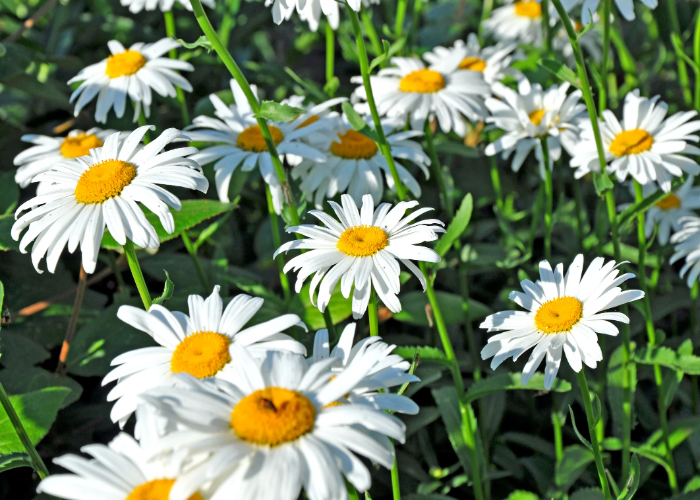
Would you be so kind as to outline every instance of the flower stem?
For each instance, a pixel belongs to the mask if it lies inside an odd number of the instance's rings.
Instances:
[[[81,263],[79,277],[73,308],[60,354],[58,363],[56,368],[55,373],[60,374],[65,374],[67,356],[76,331],[79,314],[83,299],[87,281],[87,280],[85,271]]]
[[[325,324],[329,334],[329,338],[332,342],[337,338],[336,329],[331,316],[329,306],[327,306],[323,312]]]
[[[572,184],[576,207],[576,219],[577,223],[576,227],[577,239],[579,244],[579,248],[583,250],[584,231],[585,219],[585,208],[580,184],[578,180],[574,179]]]
[[[268,209],[271,225],[274,248],[280,248],[281,244],[281,240],[278,222],[278,217],[274,209],[271,192],[269,186],[265,185],[265,189],[267,200]],[[275,259],[277,263],[281,286],[282,286],[284,297],[287,304],[291,304],[291,292],[288,278],[284,271],[285,263],[285,257],[283,253]]]
[[[181,237],[186,249],[192,260],[198,274],[201,283],[204,289],[204,293],[208,295],[211,291],[206,274],[202,266],[197,254],[197,250],[194,246],[186,231],[181,232]]]
[[[694,34],[694,41],[693,45],[694,53],[694,59],[696,66],[700,67],[700,12],[697,17],[696,22]],[[700,110],[700,75],[696,74],[695,83],[694,109]]]
[[[604,494],[606,500],[611,500],[612,498],[600,450],[598,439],[595,430],[595,420],[591,403],[590,395],[584,369],[582,368],[577,374],[577,378],[585,408],[591,444],[597,470],[599,478]]]
[[[556,462],[556,466],[558,467],[563,457],[563,440],[562,433],[563,417],[561,413],[557,409],[555,399],[553,402],[554,410],[551,415],[554,433],[555,454]]]
[[[446,181],[443,174],[442,167],[437,154],[434,143],[434,137],[430,122],[430,119],[426,119],[424,127],[427,148],[431,161],[431,166],[439,187],[444,207],[451,220],[454,216],[454,209],[452,197],[448,190]]]
[[[420,23],[420,14],[423,6],[424,0],[415,0],[413,9],[411,29],[407,41],[405,45],[406,51],[410,56],[413,52],[412,47],[415,42],[416,38],[416,34]]]
[[[478,31],[479,42],[483,45],[484,39],[484,21],[490,17],[493,7],[493,0],[482,0],[482,8],[480,21]]]
[[[372,21],[372,17],[362,5],[361,10],[361,16],[363,25],[371,44],[373,53],[377,56],[383,53],[383,49],[375,27]],[[384,60],[378,67],[382,68],[386,67],[388,61]]]
[[[551,51],[550,26],[549,5],[549,0],[541,0],[541,9],[542,13],[541,18],[542,38],[543,42],[543,48],[545,55],[548,55]]]
[[[692,96],[689,83],[687,67],[685,62],[681,57],[677,57],[677,62],[679,82],[681,86],[684,101],[686,105],[690,105],[692,102]],[[671,32],[677,36],[680,41],[682,39],[681,30],[677,10],[677,6],[675,0],[666,0],[671,27]]]
[[[403,29],[407,7],[407,0],[398,0],[396,13],[395,24],[395,37],[397,40],[401,38],[403,34]]]
[[[392,486],[393,500],[401,500],[400,486],[399,477],[399,472],[398,468],[396,447],[394,444],[394,451],[395,455],[394,459],[394,463],[391,470],[391,476]]]
[[[222,21],[218,31],[218,35],[224,47],[228,47],[229,43],[229,39],[231,31],[235,25],[235,19],[234,17],[238,12],[240,8],[241,0],[228,0],[224,3],[221,3],[222,11]]]
[[[127,260],[130,269],[136,285],[146,310],[147,312],[149,310],[152,304],[150,294],[146,285],[145,280],[140,267],[133,242],[128,237],[123,247]]]
[[[495,156],[490,156],[491,164],[490,173],[494,192],[496,205],[499,211],[503,212],[503,197],[502,192],[501,181],[497,161]]]
[[[691,304],[690,309],[691,337],[691,339],[695,340],[698,333],[698,298],[700,295],[700,283],[696,280],[693,285],[690,291]]]
[[[180,106],[183,124],[183,127],[190,125],[190,120],[184,91],[179,86],[175,86],[177,100]],[[166,31],[166,36],[170,38],[176,37],[176,28],[173,11],[171,10],[163,12],[164,16]],[[169,50],[169,58],[177,60],[177,53],[176,49]]]
[[[545,200],[545,212],[544,216],[545,222],[545,234],[544,238],[545,248],[545,257],[547,260],[551,260],[551,248],[552,226],[553,196],[553,192],[552,173],[549,166],[550,160],[549,156],[549,151],[546,137],[542,137],[540,140],[542,148],[542,155],[544,164],[545,178],[544,182]]]
[[[609,61],[609,57],[611,42],[610,38],[611,22],[611,6],[612,0],[603,0],[602,6],[603,8],[603,49],[601,68],[601,76],[602,84],[599,90],[599,110],[602,112],[607,106],[607,81]]]
[[[145,126],[148,124],[147,123],[143,109],[141,109],[138,116],[138,122],[139,126]],[[144,145],[145,145],[149,144],[150,140],[150,132],[147,130],[145,134],[143,139]]]
[[[335,43],[335,37],[333,29],[330,22],[326,21],[325,26],[326,50],[326,80],[327,86],[333,80],[334,76]]]
[[[373,287],[370,293],[370,298],[368,306],[368,317],[370,332],[370,336],[378,336],[378,303],[377,294]]]

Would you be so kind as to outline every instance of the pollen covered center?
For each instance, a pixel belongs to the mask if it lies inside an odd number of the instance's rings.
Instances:
[[[374,226],[366,226],[356,226],[346,229],[341,235],[337,244],[337,249],[346,254],[357,257],[366,257],[374,255],[387,246],[389,242],[387,233],[382,228]]]
[[[609,149],[613,154],[619,157],[624,155],[637,154],[651,149],[653,142],[653,138],[647,131],[640,129],[634,129],[619,133],[612,142]]]
[[[103,142],[94,134],[87,135],[83,131],[77,135],[66,137],[60,147],[60,151],[63,157],[68,158],[75,158],[89,155],[90,148],[91,149],[103,146]]]
[[[573,297],[563,296],[543,303],[537,311],[535,318],[535,324],[539,330],[547,334],[551,334],[570,331],[573,326],[581,320],[583,311],[583,304],[577,299]]]
[[[135,74],[146,64],[147,60],[140,52],[127,49],[126,51],[121,53],[110,55],[107,60],[105,73],[112,79]]]
[[[332,154],[339,157],[349,159],[368,159],[373,157],[378,151],[378,146],[374,141],[362,134],[354,130],[349,130],[344,134],[338,134],[339,142],[336,141],[332,143],[330,149]]]
[[[266,144],[259,125],[255,125],[248,127],[240,133],[237,139],[237,146],[246,151],[257,152],[257,153],[269,151]],[[272,125],[268,125],[272,139],[275,145],[278,145],[284,138],[284,136],[280,129]]]
[[[175,480],[173,479],[156,479],[140,485],[139,485],[127,496],[125,500],[169,500],[169,495]],[[203,500],[203,498],[198,492],[188,498],[188,500]]]
[[[536,19],[540,18],[542,14],[542,10],[541,3],[534,1],[530,1],[527,0],[523,1],[516,1],[514,5],[516,15],[522,17],[526,17],[532,19]]]
[[[405,92],[428,93],[434,93],[444,88],[446,85],[444,78],[441,73],[426,68],[414,71],[406,75],[400,80],[399,87],[401,91]]]
[[[671,193],[658,202],[657,201],[656,206],[663,210],[670,210],[678,207],[681,205],[681,201],[676,194]]]
[[[176,348],[171,359],[171,373],[178,373],[185,372],[200,379],[214,376],[218,372],[231,360],[229,352],[230,339],[225,335],[209,331],[201,331],[186,337]]]
[[[137,170],[135,166],[130,163],[118,160],[106,160],[92,166],[87,170],[83,172],[75,188],[75,197],[78,202],[85,204],[95,204],[102,203],[106,200],[120,195],[123,189],[131,183],[136,176]]]
[[[296,440],[313,429],[316,415],[316,409],[309,399],[299,392],[277,387],[268,387],[256,391],[245,397],[235,406],[231,414],[230,425],[239,438],[259,445],[276,446]]]
[[[461,61],[458,67],[463,70],[470,70],[474,71],[483,72],[486,67],[486,62],[478,57],[472,56],[468,56]]]
[[[545,110],[541,109],[543,110],[537,110],[530,113],[529,116],[530,121],[536,126],[539,126],[545,114]]]

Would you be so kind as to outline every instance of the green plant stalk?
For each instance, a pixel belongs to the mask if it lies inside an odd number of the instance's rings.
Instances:
[[[30,458],[34,469],[42,480],[49,475],[48,470],[32,442],[27,434],[21,421],[10,401],[8,395],[0,382],[0,403],[4,409],[21,442]]]
[[[643,299],[645,322],[649,344],[652,348],[657,345],[650,300],[646,278],[645,263],[646,254],[645,215],[641,211],[637,216],[637,228],[639,252],[638,256],[639,276],[640,286],[645,295]],[[674,495],[678,493],[677,475],[672,451],[669,438],[663,383],[663,375],[660,367],[657,363],[654,367],[655,380],[657,387],[657,403],[663,438],[666,450],[667,472],[670,487]],[[636,204],[644,200],[642,185],[634,179],[635,197]]]
[[[189,255],[194,265],[203,288],[206,295],[211,294],[211,289],[207,277],[197,254],[197,249],[193,244],[186,231],[181,232],[181,238]]]
[[[690,311],[691,334],[691,338],[695,339],[698,334],[698,298],[700,295],[700,283],[696,280],[693,285],[690,291],[691,302]]]
[[[550,158],[547,141],[547,137],[541,137],[540,140],[542,148],[542,155],[544,164],[545,176],[544,184],[545,200],[545,212],[544,216],[545,222],[545,234],[544,238],[545,250],[545,257],[547,260],[551,260],[552,219],[553,205],[553,192],[552,173],[549,166]]]
[[[190,122],[189,114],[186,100],[184,92],[180,87],[175,86],[176,92],[176,97],[180,107],[183,123],[183,127],[189,126]],[[171,10],[163,12],[166,30],[166,36],[170,38],[176,38],[176,29],[173,11]],[[169,57],[172,59],[177,59],[177,53],[176,49],[169,50]]]
[[[585,222],[584,218],[585,210],[581,188],[579,181],[574,178],[572,185],[576,207],[576,216],[577,224],[576,231],[580,249],[583,250],[584,230]]]
[[[152,302],[150,294],[146,285],[145,280],[140,267],[133,242],[127,238],[126,242],[123,246],[127,261],[133,277],[146,311],[150,309]]]
[[[480,21],[478,31],[478,37],[481,44],[483,44],[484,40],[484,21],[490,17],[493,7],[493,0],[483,0],[482,4],[482,8]]]
[[[504,205],[503,198],[501,182],[498,167],[497,161],[495,156],[490,156],[491,164],[490,171],[491,179],[494,191],[496,205],[499,210],[503,212]]]
[[[355,488],[349,481],[345,480],[346,486],[346,487],[348,494],[349,500],[359,500],[359,496]]]
[[[409,55],[412,55],[413,53],[412,47],[415,42],[418,29],[420,21],[420,15],[424,1],[425,0],[415,0],[413,9],[411,29],[405,46]]]
[[[260,111],[260,105],[247,80],[235,61],[220,40],[203,9],[201,0],[191,0],[193,12],[203,32],[229,71],[241,88],[248,101],[252,111],[257,115]],[[258,117],[257,121],[269,152],[279,181],[290,209],[290,216],[292,225],[299,225],[300,223],[295,201],[284,169],[266,121],[264,118]]]
[[[375,131],[379,139],[379,146],[387,162],[394,182],[399,200],[403,201],[406,197],[406,193],[397,171],[390,147],[386,139],[374,99],[373,92],[370,81],[369,64],[364,39],[362,33],[358,14],[348,6],[347,10],[351,20],[354,34],[358,51],[362,77],[368,103],[372,116],[375,127]]]
[[[563,446],[562,427],[562,423],[561,414],[555,409],[552,413],[551,418],[553,426],[554,434],[555,451],[556,465],[558,467],[563,457]],[[556,405],[553,401],[553,405],[556,409]]]
[[[451,220],[454,216],[454,209],[452,197],[448,190],[446,181],[444,177],[441,165],[434,144],[434,137],[430,123],[430,119],[426,119],[424,126],[424,131],[428,153],[431,160],[431,166],[439,187],[442,199],[443,205]]]
[[[541,9],[542,13],[541,18],[541,22],[543,45],[544,54],[548,55],[551,51],[550,25],[549,6],[549,0],[541,0]]]
[[[235,25],[235,21],[234,17],[239,11],[241,0],[228,0],[226,3],[222,4],[223,9],[222,21],[219,30],[218,35],[224,47],[228,47],[231,30]]]
[[[391,470],[391,478],[392,486],[393,500],[401,500],[400,486],[398,465],[397,461],[397,457],[396,446],[394,446],[395,454],[394,463]]]
[[[277,249],[281,247],[281,238],[279,230],[278,217],[274,209],[271,192],[269,187],[266,183],[265,189],[270,220],[274,247]],[[288,306],[291,302],[291,292],[288,278],[284,271],[285,261],[285,257],[282,252],[275,260],[278,267],[278,271],[285,301]]]
[[[610,32],[611,30],[611,6],[612,0],[603,0],[602,4],[603,12],[603,45],[602,49],[603,51],[601,67],[601,79],[603,84],[599,90],[599,112],[605,110],[607,106],[607,86],[608,76],[609,56],[611,44]]]
[[[329,334],[329,339],[332,341],[337,339],[337,335],[335,326],[332,319],[330,312],[330,308],[327,306],[323,312],[325,324]]]
[[[696,19],[693,43],[693,47],[694,59],[696,66],[700,67],[700,12]],[[695,88],[694,105],[695,109],[700,111],[700,75],[696,74],[695,83]]]
[[[407,7],[407,0],[398,0],[395,21],[395,37],[397,40],[401,38],[403,34],[403,29]]]
[[[605,471],[605,468],[603,463],[598,440],[595,430],[595,424],[593,411],[584,367],[577,374],[577,378],[581,392],[586,414],[591,445],[593,449],[594,458],[599,478],[604,494],[606,500],[612,500],[610,488]]]
[[[684,100],[686,105],[690,105],[693,101],[689,83],[687,67],[685,62],[682,58],[677,57],[678,74]],[[681,31],[675,0],[667,0],[666,2],[668,10],[672,33],[678,36],[678,40],[682,40]]]
[[[138,116],[138,122],[139,126],[144,126],[148,125],[145,117],[143,109],[141,109]],[[150,143],[150,133],[151,132],[147,131],[146,132],[143,139],[144,145],[146,145]]]
[[[73,308],[60,354],[55,373],[60,374],[65,374],[67,357],[76,331],[80,311],[82,304],[87,282],[86,273],[81,263],[79,274],[79,278]]]
[[[326,83],[330,84],[334,77],[334,70],[335,48],[335,37],[333,29],[329,21],[326,21],[325,26],[326,55]]]
[[[366,9],[362,5],[361,10],[361,16],[363,25],[371,44],[373,53],[377,56],[383,53],[383,49],[371,16]],[[382,68],[386,67],[388,61],[384,60],[379,66]]]
[[[370,333],[370,336],[378,336],[378,300],[376,291],[372,287],[370,294],[370,299],[368,305],[368,317]]]

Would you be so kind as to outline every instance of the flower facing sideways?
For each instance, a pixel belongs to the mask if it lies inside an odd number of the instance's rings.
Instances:
[[[670,238],[671,243],[675,245],[674,249],[675,251],[669,262],[673,264],[681,259],[685,258],[685,262],[679,273],[681,278],[686,278],[687,286],[691,288],[700,275],[700,217],[693,216],[681,219],[682,228]]]

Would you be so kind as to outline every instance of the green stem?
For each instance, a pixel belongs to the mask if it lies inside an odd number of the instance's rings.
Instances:
[[[579,243],[579,248],[583,251],[584,230],[585,228],[585,207],[583,202],[583,198],[581,190],[581,183],[575,178],[572,184],[576,207],[576,215],[577,225],[576,229],[577,235],[577,239]]]
[[[691,302],[690,309],[691,337],[694,341],[698,333],[698,298],[700,295],[700,282],[696,280],[693,285],[690,291]]]
[[[269,186],[265,185],[265,189],[270,220],[274,247],[279,249],[281,245],[281,238],[279,230],[278,217],[274,209],[272,197]],[[284,271],[285,261],[285,257],[283,253],[275,259],[278,267],[278,271],[285,301],[289,305],[291,302],[291,291],[288,278]]]
[[[393,500],[401,500],[400,486],[399,477],[399,472],[398,468],[397,457],[396,446],[394,445],[395,454],[394,463],[391,470],[391,478],[392,486]]]
[[[484,21],[490,17],[493,7],[493,0],[483,0],[482,4],[482,8],[480,21],[478,31],[478,36],[481,44],[483,45],[484,39]]]
[[[197,254],[197,249],[193,244],[186,231],[181,232],[181,238],[184,244],[187,251],[190,256],[195,267],[199,278],[204,290],[204,293],[208,295],[211,291],[206,274],[204,270]]]
[[[345,480],[346,486],[347,491],[349,500],[359,500],[359,496],[355,488],[349,481]]]
[[[450,220],[454,217],[454,208],[452,198],[448,190],[446,181],[444,177],[441,165],[434,144],[434,136],[430,124],[430,120],[426,119],[424,126],[424,133],[425,133],[427,149],[431,160],[431,166],[439,187],[444,207],[449,216]]]
[[[149,291],[146,285],[145,280],[140,267],[133,242],[128,237],[123,247],[127,260],[130,269],[136,285],[144,305],[147,312],[150,308],[152,303]]]
[[[690,105],[693,102],[689,82],[687,67],[685,62],[681,57],[677,57],[677,63],[679,80],[682,90],[684,101],[686,105]],[[675,0],[667,0],[667,4],[672,33],[676,35],[680,41],[682,40],[681,31]]]
[[[599,109],[601,112],[607,108],[607,85],[608,75],[609,57],[611,42],[610,36],[611,26],[611,6],[612,0],[603,0],[602,6],[603,8],[603,45],[602,49],[603,51],[601,67],[601,76],[602,84],[599,90]]]
[[[383,53],[383,48],[376,30],[372,21],[372,17],[364,7],[361,8],[361,16],[363,25],[368,37],[375,56],[378,56]],[[388,61],[384,60],[379,66],[382,68],[386,67]]]
[[[700,67],[700,13],[699,11],[696,21],[694,35],[694,41],[693,45],[694,53],[694,59],[696,66]],[[700,110],[700,75],[696,74],[695,81],[695,89],[694,106],[696,110]]]
[[[330,341],[334,341],[338,338],[337,336],[336,329],[331,316],[330,312],[330,308],[327,306],[323,312],[324,319],[326,327],[328,331]]]
[[[415,42],[416,36],[420,22],[420,15],[424,1],[425,0],[415,0],[414,3],[412,18],[411,29],[405,46],[409,55],[413,54],[412,46]]]
[[[549,164],[550,163],[549,152],[547,141],[547,137],[542,137],[540,140],[542,148],[542,155],[544,164],[545,176],[544,184],[545,198],[545,212],[544,216],[545,222],[545,234],[544,238],[545,248],[545,257],[547,260],[551,260],[551,247],[552,225],[553,197],[553,192],[552,173]]]
[[[541,18],[542,38],[543,42],[543,48],[545,55],[549,55],[551,51],[550,27],[549,4],[549,0],[541,0],[541,9],[542,13]]]
[[[86,273],[81,263],[79,274],[79,278],[73,308],[62,347],[55,373],[61,375],[65,374],[66,368],[66,362],[70,347],[76,331],[79,315],[87,282]]]
[[[501,183],[498,167],[497,161],[495,156],[490,156],[491,164],[490,171],[492,183],[494,191],[496,205],[499,210],[503,213],[503,199]]]
[[[326,80],[327,86],[333,80],[334,76],[335,43],[335,38],[333,29],[330,22],[326,21],[325,26],[326,50]]]
[[[138,117],[138,122],[139,126],[146,126],[147,124],[143,109],[141,109],[139,114]],[[145,145],[149,144],[150,140],[150,131],[146,131],[143,141]]]
[[[229,0],[225,3],[221,4],[223,8],[222,19],[221,26],[220,24],[218,35],[224,47],[229,47],[229,40],[231,31],[235,25],[235,20],[234,16],[239,12],[241,0]]]
[[[395,24],[395,37],[397,40],[401,38],[403,34],[403,29],[407,7],[407,0],[398,0],[396,13]]]
[[[247,80],[235,61],[220,40],[216,32],[212,26],[202,6],[201,0],[191,0],[193,11],[198,22],[203,32],[229,71],[241,88],[254,114],[258,114],[260,110],[260,105]],[[279,181],[290,209],[290,217],[292,225],[299,225],[300,221],[291,189],[284,169],[266,121],[264,118],[258,117],[257,121],[269,152]]]
[[[175,86],[177,100],[180,106],[183,124],[183,127],[189,126],[190,122],[189,114],[186,100],[184,92],[179,86]],[[163,12],[164,16],[167,37],[172,38],[176,37],[176,29],[173,11],[169,11]],[[177,53],[176,49],[169,50],[169,58],[177,60]]]
[[[378,300],[376,291],[372,288],[370,294],[370,298],[368,306],[368,317],[370,332],[370,336],[378,336]]]
[[[562,429],[563,421],[562,414],[556,409],[556,405],[554,401],[553,402],[554,407],[555,405],[555,409],[552,413],[551,418],[553,426],[554,435],[556,466],[558,468],[561,461],[563,457],[563,444]]]

